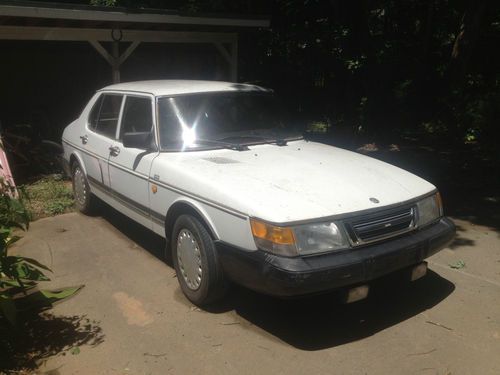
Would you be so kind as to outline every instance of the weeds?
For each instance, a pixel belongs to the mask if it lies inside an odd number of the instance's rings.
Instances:
[[[32,212],[33,219],[60,214],[71,211],[74,203],[70,182],[66,181],[59,175],[50,175],[52,176],[47,176],[25,187],[25,191],[28,197],[28,209]]]

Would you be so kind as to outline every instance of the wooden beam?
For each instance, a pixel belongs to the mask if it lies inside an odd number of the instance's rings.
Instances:
[[[126,60],[133,52],[139,45],[140,43],[139,41],[135,41],[131,43],[120,57],[119,59],[119,63],[122,64],[126,61]]]
[[[44,18],[53,19],[117,22],[148,23],[194,25],[245,27],[261,27],[266,28],[270,26],[270,19],[243,19],[219,17],[202,17],[184,16],[176,14],[148,13],[137,13],[133,12],[127,13],[125,9],[110,9],[105,11],[92,9],[65,8],[58,8],[39,6],[30,6],[0,5],[0,15],[15,17]]]
[[[224,58],[228,64],[230,74],[230,78],[232,82],[237,82],[237,61],[238,63],[237,56],[237,40],[235,40],[229,44],[229,50],[221,43],[214,43],[215,46],[220,53]]]
[[[116,63],[115,62],[113,56],[103,47],[99,41],[93,40],[89,40],[88,42],[92,45],[103,58],[112,66]]]
[[[112,57],[113,55],[112,73],[113,83],[119,83],[120,81],[120,67],[121,63],[120,60],[119,47],[119,43],[120,42],[116,41],[112,43]]]
[[[112,53],[110,54],[102,45],[99,41],[91,40],[88,41],[97,51],[110,65],[112,69],[112,77],[114,83],[120,83],[120,67],[133,52],[137,47],[141,43],[137,41],[131,43],[124,52],[123,54],[119,55],[119,42],[117,41],[113,42],[112,47]]]
[[[214,43],[215,46],[222,56],[224,57],[228,64],[231,64],[232,60],[232,58],[230,54],[227,50],[222,43]]]
[[[87,41],[91,40],[105,42],[112,42],[111,29],[70,28],[60,27],[33,27],[11,26],[0,26],[0,39],[9,40],[40,40],[63,41]],[[122,30],[122,37],[121,42],[135,42],[178,43],[231,43],[237,39],[237,33],[193,32],[162,31],[142,30]]]

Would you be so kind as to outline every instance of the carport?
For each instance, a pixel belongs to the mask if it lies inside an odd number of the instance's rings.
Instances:
[[[269,18],[262,16],[238,16],[190,14],[175,10],[137,9],[45,2],[0,0],[0,47],[2,54],[0,61],[0,126],[3,135],[7,133],[16,134],[27,140],[46,139],[58,142],[64,127],[78,116],[82,106],[96,90],[111,83],[149,79],[201,79],[238,81],[238,36],[243,33],[248,40],[251,33],[270,26]],[[1,161],[0,175],[11,179],[5,155]],[[10,159],[14,175],[25,172],[26,168]]]
[[[113,82],[120,82],[120,68],[141,43],[209,44],[217,50],[225,63],[225,73],[213,78],[218,79],[222,78],[237,82],[238,72],[238,32],[242,30],[265,28],[269,26],[269,20],[261,17],[250,17],[192,16],[173,11],[142,9],[111,8],[57,3],[41,3],[18,1],[0,1],[0,40],[87,42],[110,64]]]

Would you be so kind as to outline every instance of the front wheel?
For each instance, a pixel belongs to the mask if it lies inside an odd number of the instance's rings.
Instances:
[[[173,229],[171,244],[173,262],[182,291],[191,302],[200,306],[209,304],[223,297],[227,289],[227,283],[224,277],[223,271],[217,257],[215,246],[211,237],[206,228],[202,225],[198,219],[190,215],[181,215],[176,221]]]
[[[83,170],[81,166],[77,163],[74,163],[72,170],[72,180],[73,192],[76,206],[79,211],[85,214],[90,214],[94,211],[95,207],[95,202],[96,198],[92,195],[87,179]]]

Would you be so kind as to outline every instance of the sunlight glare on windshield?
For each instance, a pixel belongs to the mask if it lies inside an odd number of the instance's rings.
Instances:
[[[182,137],[183,145],[182,149],[184,150],[185,148],[190,146],[195,143],[196,139],[196,123],[194,123],[192,127],[189,127],[184,119],[180,110],[175,102],[174,98],[169,98],[169,101],[180,124],[182,128]]]

